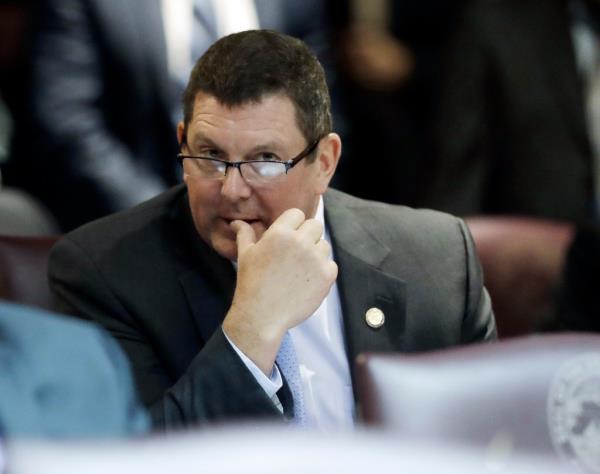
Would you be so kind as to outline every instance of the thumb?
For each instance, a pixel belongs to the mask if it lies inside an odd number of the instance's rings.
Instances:
[[[232,229],[236,232],[236,238],[238,254],[238,260],[240,254],[244,252],[248,247],[256,243],[256,235],[254,229],[247,223],[240,220],[236,220],[230,223]]]

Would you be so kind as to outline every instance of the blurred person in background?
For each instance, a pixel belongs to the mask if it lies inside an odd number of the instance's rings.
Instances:
[[[598,215],[600,155],[600,3],[595,0],[473,0],[465,9],[451,45],[440,108],[437,161],[432,168],[433,183],[425,200],[426,205],[460,215],[477,214],[518,214],[578,222]]]
[[[336,128],[341,128],[345,146],[343,163],[339,170],[339,181],[333,185],[359,197],[409,205],[418,205],[423,182],[428,180],[428,166],[432,155],[432,133],[433,113],[437,104],[442,52],[461,0],[426,0],[417,2],[412,0],[355,0],[342,2],[330,1],[335,29],[336,60],[339,71],[336,91],[342,99],[342,122],[336,122]],[[365,168],[365,159],[373,165]]]
[[[7,161],[13,129],[13,115],[21,109],[17,101],[22,95],[26,44],[29,28],[29,13],[32,5],[29,1],[17,0],[1,0],[0,5],[0,165]]]
[[[58,219],[62,230],[68,230],[100,216],[131,206],[157,194],[179,181],[177,166],[172,157],[177,150],[174,130],[179,119],[179,100],[192,65],[213,41],[227,33],[258,27],[279,29],[304,38],[318,50],[325,43],[322,8],[319,1],[288,0],[281,2],[262,0],[149,0],[40,0],[32,12],[31,60],[26,77],[25,97],[22,105],[23,117],[18,122],[11,160],[5,167],[6,182],[24,188],[44,202]]]
[[[4,0],[0,2],[0,235],[46,235],[58,232],[58,227],[52,215],[32,196],[18,188],[4,186],[2,170],[10,158],[11,144],[15,127],[13,122],[17,122],[24,109],[19,99],[23,97],[24,83],[24,60],[29,27],[29,22],[31,5],[30,1]]]
[[[116,342],[102,330],[92,324],[38,310],[0,301],[0,414],[0,436],[6,438],[67,438],[72,439],[127,436],[143,434],[149,430],[149,421],[146,413],[140,406],[135,392],[128,363]]]

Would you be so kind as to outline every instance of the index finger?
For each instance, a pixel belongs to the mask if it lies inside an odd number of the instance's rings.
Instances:
[[[238,252],[238,257],[249,247],[256,242],[256,236],[254,231],[252,227],[247,223],[243,221],[237,220],[230,224],[231,228],[236,232],[236,241]]]
[[[303,224],[306,219],[304,212],[297,208],[290,208],[285,211],[273,222],[272,227],[281,227],[290,228],[296,230]]]

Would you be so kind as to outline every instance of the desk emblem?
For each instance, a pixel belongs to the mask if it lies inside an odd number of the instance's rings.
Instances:
[[[564,363],[558,370],[551,383],[547,405],[549,429],[553,445],[562,457],[575,464],[585,473],[600,473],[600,353],[589,353],[574,358]]]

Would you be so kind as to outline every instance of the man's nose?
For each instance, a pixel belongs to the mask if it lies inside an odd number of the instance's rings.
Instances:
[[[250,197],[252,190],[250,186],[246,182],[243,177],[239,168],[234,167],[230,167],[227,171],[226,175],[223,179],[221,194],[233,201]]]

